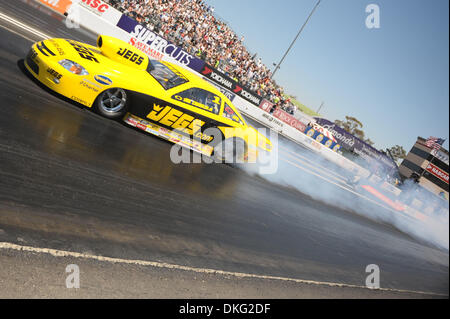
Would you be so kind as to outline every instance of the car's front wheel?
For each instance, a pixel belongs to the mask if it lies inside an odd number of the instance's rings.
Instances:
[[[104,117],[112,119],[116,119],[123,116],[127,112],[128,108],[128,104],[127,94],[125,90],[120,88],[111,88],[104,91],[99,95],[94,103],[94,107],[96,111]]]

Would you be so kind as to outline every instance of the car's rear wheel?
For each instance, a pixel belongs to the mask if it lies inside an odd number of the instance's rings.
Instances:
[[[222,141],[214,148],[214,153],[213,155],[216,160],[227,163],[232,163],[243,162],[246,152],[246,145],[243,139],[232,137],[234,138],[229,138]]]
[[[127,112],[128,108],[128,102],[127,94],[125,90],[120,88],[111,88],[102,92],[97,98],[95,102],[95,110],[100,114],[105,117],[112,119],[116,119],[123,116]]]

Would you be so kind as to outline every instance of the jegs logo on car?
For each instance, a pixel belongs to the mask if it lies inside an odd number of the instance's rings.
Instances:
[[[140,56],[132,51],[125,48],[119,48],[118,52],[116,53],[126,59],[130,60],[130,61],[135,63],[138,65],[139,65],[143,62],[144,58],[141,56]]]
[[[59,80],[62,78],[62,75],[53,69],[49,67],[47,70],[48,73],[53,76]]]

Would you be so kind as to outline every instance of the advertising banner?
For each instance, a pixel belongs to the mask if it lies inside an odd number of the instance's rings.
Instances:
[[[449,174],[431,163],[429,163],[426,168],[426,170],[441,180],[448,184],[449,182]]]
[[[321,133],[328,138],[334,142],[337,142],[333,135],[325,128],[316,123],[311,123],[313,129]]]
[[[40,2],[53,9],[57,11],[62,14],[64,14],[69,6],[73,3],[72,2],[71,0],[39,0]]]
[[[202,75],[233,92],[249,102],[254,104],[258,106],[261,104],[262,98],[257,94],[252,92],[221,72],[217,70],[205,63],[202,68],[200,72]]]
[[[80,6],[81,6],[87,9],[91,12],[104,19],[111,24],[116,25],[122,15],[122,13],[114,8],[108,4],[100,0],[72,0],[73,3],[78,2]]]
[[[300,121],[283,110],[277,109],[273,112],[273,116],[277,118],[302,132],[304,132],[306,128],[306,126]]]
[[[204,61],[191,55],[182,49],[145,27],[126,15],[122,15],[117,24],[118,27],[127,32],[130,36],[129,43],[147,54],[150,58],[157,59],[161,59],[164,57],[170,57],[182,65],[191,68],[197,72],[201,71],[205,63]]]
[[[269,101],[265,99],[263,99],[259,107],[265,111],[268,112],[270,112],[272,108],[275,105]]]
[[[322,118],[315,118],[318,124],[330,131],[343,148],[354,152],[369,162],[375,160],[385,165],[390,169],[396,169],[396,166],[393,160],[370,145],[359,139],[332,122],[326,119]]]
[[[221,86],[205,77],[203,77],[203,79],[218,89],[222,93],[223,93],[232,103],[236,95],[225,89]]]
[[[331,149],[336,152],[340,149],[341,146],[335,141],[336,140],[331,139],[322,133],[321,131],[315,130],[315,128],[311,126],[307,126],[305,129],[304,133],[308,136],[310,137],[317,142],[320,143],[326,147]]]

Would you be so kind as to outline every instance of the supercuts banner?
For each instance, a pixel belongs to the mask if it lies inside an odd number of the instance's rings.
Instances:
[[[328,130],[345,149],[350,150],[354,152],[359,155],[367,161],[375,160],[382,163],[391,169],[394,169],[396,166],[392,159],[379,151],[370,145],[364,142],[353,135],[349,133],[334,123],[326,119],[322,118],[315,118],[318,124]]]
[[[129,43],[147,54],[150,58],[157,59],[162,59],[164,56],[172,58],[178,62],[198,72],[201,71],[205,63],[204,61],[191,55],[182,49],[145,27],[126,15],[122,15],[117,24],[118,27],[130,34],[130,38]]]
[[[253,104],[259,106],[262,100],[262,98],[258,95],[245,88],[235,81],[226,75],[205,63],[200,73],[204,76],[216,83],[222,86]]]

